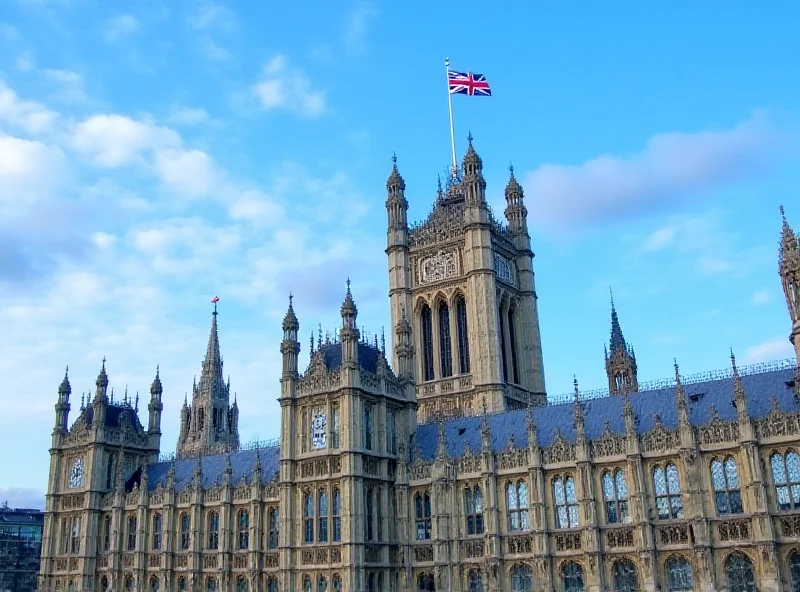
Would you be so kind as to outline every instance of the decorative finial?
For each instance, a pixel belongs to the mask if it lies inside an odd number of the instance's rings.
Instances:
[[[386,328],[382,327],[381,336],[381,351],[385,357],[386,351],[385,329]]]
[[[138,413],[139,399],[139,394],[137,390],[135,400],[135,411],[137,411]]]
[[[613,293],[611,286],[609,286],[610,301],[612,309],[614,308],[614,304]]]
[[[468,133],[468,142],[469,146],[472,146],[473,140],[473,136],[470,129],[470,131]]]
[[[574,376],[573,374],[574,380],[573,379],[575,403],[579,402],[580,398],[579,388],[577,378],[575,374]]]
[[[509,171],[511,176],[513,177],[514,175],[514,169],[513,162],[510,162],[509,165]]]
[[[483,415],[486,415],[487,413],[487,409],[488,409],[485,397],[485,395],[482,399]]]
[[[781,205],[783,204],[779,205],[779,211],[784,221],[785,221],[785,211],[783,205]]]
[[[219,302],[219,298],[218,296],[214,296],[211,300],[211,301],[214,305],[214,310],[213,315],[217,316],[217,303]]]
[[[393,165],[396,165],[397,161],[396,151],[393,151],[393,154],[392,159]]]
[[[105,370],[106,357],[104,356],[102,360],[102,370]]]
[[[349,277],[348,277],[346,281],[347,290],[347,294],[350,294],[350,289],[351,281]]]

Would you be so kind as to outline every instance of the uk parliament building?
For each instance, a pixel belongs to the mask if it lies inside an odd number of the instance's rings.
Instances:
[[[224,378],[215,309],[201,375],[180,412],[180,431],[174,456],[164,459],[161,440],[162,384],[156,371],[145,415],[127,396],[115,401],[104,361],[93,395],[70,421],[70,381],[66,375],[58,389],[44,524],[39,589],[43,591],[196,592],[583,592],[687,591],[768,592],[800,591],[800,377],[795,359],[739,368],[732,354],[728,370],[683,377],[676,363],[670,380],[639,382],[637,361],[612,304],[610,339],[605,357],[608,390],[582,393],[575,382],[574,395],[554,399],[546,394],[531,244],[523,192],[512,171],[506,189],[505,221],[497,220],[487,205],[482,162],[470,141],[459,172],[438,194],[426,220],[410,226],[404,181],[395,162],[387,182],[387,248],[391,318],[390,344],[365,338],[358,329],[356,300],[348,282],[341,309],[341,325],[332,336],[312,336],[307,368],[300,368],[300,324],[290,301],[283,323],[279,444],[246,446],[239,443],[239,409]],[[783,217],[777,265],[790,317],[790,339],[800,354],[800,239]]]

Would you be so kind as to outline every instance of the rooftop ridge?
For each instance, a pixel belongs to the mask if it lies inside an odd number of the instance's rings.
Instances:
[[[218,451],[209,452],[208,450],[202,451],[195,451],[184,453],[178,455],[174,452],[163,453],[159,455],[158,462],[169,462],[173,460],[180,460],[195,459],[201,457],[207,458],[234,453],[259,450],[268,450],[280,447],[280,438],[274,438],[266,440],[260,440],[256,439],[238,446],[230,446],[222,448]]]
[[[793,358],[780,359],[748,365],[738,366],[738,372],[740,376],[745,376],[796,368],[798,362]],[[733,379],[733,370],[731,366],[723,369],[702,372],[686,375],[681,375],[681,382],[686,385],[729,379]],[[639,383],[639,393],[675,387],[675,376],[666,378],[656,379]],[[581,390],[579,399],[588,400],[610,396],[608,388],[599,388],[590,390]],[[548,397],[547,405],[551,406],[574,402],[575,398],[574,391],[567,393]]]

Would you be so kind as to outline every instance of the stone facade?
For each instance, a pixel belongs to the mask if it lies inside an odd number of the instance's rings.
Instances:
[[[69,377],[58,388],[39,587],[45,591],[353,592],[449,590],[453,592],[560,591],[786,591],[800,589],[800,377],[795,360],[739,368],[732,354],[729,370],[682,377],[676,362],[672,379],[647,383],[638,381],[635,353],[624,339],[616,310],[612,304],[611,339],[605,359],[610,389],[602,392],[574,392],[565,397],[546,399],[530,246],[523,194],[512,173],[507,189],[506,227],[495,221],[485,202],[481,161],[470,142],[461,173],[438,192],[433,212],[422,225],[408,226],[404,182],[395,164],[387,183],[388,249],[393,335],[390,365],[384,344],[371,343],[357,330],[357,309],[348,281],[338,333],[312,342],[308,366],[300,372],[299,323],[291,302],[283,322],[280,441],[270,445],[239,446],[236,407],[227,403],[228,384],[223,386],[215,310],[203,374],[190,407],[184,404],[177,456],[159,461],[162,384],[157,374],[151,388],[147,429],[138,421],[138,401],[113,399],[104,362],[94,397],[69,427]],[[792,324],[790,340],[800,349],[800,244],[784,218],[779,268]],[[194,421],[205,408],[203,425]]]

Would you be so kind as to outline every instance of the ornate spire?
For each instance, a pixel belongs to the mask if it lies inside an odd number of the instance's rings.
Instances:
[[[212,322],[207,346],[207,350],[203,365],[199,383],[196,385],[195,394],[207,395],[213,398],[219,397],[221,398],[227,395],[224,391],[223,362],[220,350],[217,319],[218,315],[215,302],[215,308],[212,314]]]
[[[354,329],[356,328],[355,321],[357,317],[357,308],[354,302],[350,288],[351,282],[349,277],[346,282],[347,287],[345,299],[341,307],[341,313],[343,320],[343,326]]]
[[[105,356],[102,361],[101,371],[99,373],[95,383],[97,388],[96,393],[96,398],[100,397],[105,398],[109,382],[105,367],[106,359]]]
[[[797,236],[789,224],[787,220],[782,204],[779,208],[782,220],[782,229],[780,246],[779,251],[779,260],[782,270],[786,263],[794,263],[800,253],[800,242]]]
[[[163,392],[162,384],[160,378],[160,368],[158,365],[155,377],[151,385],[150,392],[153,397],[157,396],[160,398]]]
[[[585,440],[585,426],[582,406],[580,400],[580,395],[578,383],[576,376],[574,376],[573,384],[574,386],[574,424],[577,442],[581,442]]]
[[[58,392],[61,397],[67,399],[71,393],[71,387],[68,375],[68,365],[66,368],[64,377],[58,388]]]
[[[477,153],[473,145],[473,137],[470,130],[468,134],[468,147],[465,153],[462,164],[462,168],[465,176],[472,175],[476,175],[482,173],[482,159]]]
[[[400,174],[397,165],[397,158],[396,153],[393,153],[392,160],[392,169],[386,183],[387,190],[390,195],[401,195],[405,188],[405,183],[403,178]]]
[[[283,320],[283,328],[284,332],[291,331],[295,331],[299,330],[299,323],[293,308],[293,296],[290,292],[289,299],[289,305],[285,316]]]
[[[491,451],[492,434],[488,422],[488,413],[486,400],[484,395],[482,405],[481,431],[482,445],[482,450],[486,452]]]
[[[631,346],[626,343],[620,325],[612,294],[609,287],[611,299],[611,329],[609,346],[605,351],[605,358],[607,375],[609,382],[609,392],[613,395],[619,395],[638,391],[637,363]]]
[[[735,356],[731,347],[730,355],[734,386],[734,403],[740,418],[747,418],[747,405],[745,392],[736,362]]]
[[[684,388],[681,380],[679,368],[677,360],[674,360],[674,366],[676,386],[676,404],[678,412],[679,426],[688,428],[690,425],[688,410]]]
[[[445,423],[442,418],[439,422],[438,438],[437,447],[437,459],[442,459],[446,458],[447,454],[446,436],[445,427]]]
[[[792,326],[789,339],[793,343],[798,360],[800,360],[800,238],[788,224],[782,205],[780,211],[782,218],[782,226],[781,241],[779,251],[779,272],[783,289]]]

